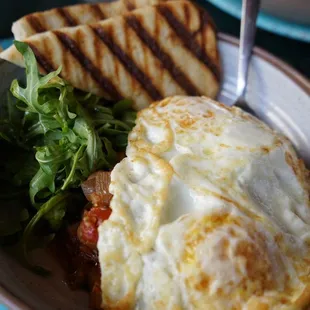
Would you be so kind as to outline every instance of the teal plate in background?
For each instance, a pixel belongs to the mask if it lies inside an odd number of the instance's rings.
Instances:
[[[9,38],[9,39],[0,40],[0,46],[3,48],[1,49],[5,49],[11,45],[13,41],[13,38]],[[2,310],[1,307],[0,310]]]
[[[305,25],[292,22],[264,13],[261,12],[259,15],[257,25],[261,28],[268,31],[287,37],[299,40],[310,43],[310,25]],[[241,15],[241,0],[200,0],[200,3],[207,1],[224,11],[240,19]]]

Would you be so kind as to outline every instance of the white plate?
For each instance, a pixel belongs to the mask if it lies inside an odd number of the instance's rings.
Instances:
[[[249,73],[249,79],[247,96],[247,100],[258,116],[272,127],[283,133],[291,140],[301,156],[307,163],[310,168],[310,82],[303,77],[289,66],[275,57],[259,48],[255,48],[254,55]],[[219,46],[223,64],[224,78],[222,90],[218,100],[230,105],[235,98],[237,70],[238,44],[238,40],[226,35],[220,34],[220,42]]]
[[[247,97],[252,107],[263,120],[289,137],[303,158],[310,164],[310,86],[309,82],[288,66],[269,54],[259,49],[255,49],[249,80],[249,90]],[[30,309],[22,304],[23,303],[32,309],[49,310],[61,309],[66,310],[87,310],[87,295],[83,293],[72,292],[64,284],[60,270],[46,255],[41,258],[41,263],[51,268],[54,272],[53,277],[49,279],[41,278],[24,269],[13,259],[2,251],[0,255],[0,284],[7,292],[0,291],[0,299],[6,304],[10,305],[10,309]],[[224,77],[223,86],[219,98],[224,103],[231,104],[235,97],[238,45],[238,41],[230,36],[220,34],[219,47],[223,65],[223,73]],[[9,86],[11,80],[23,72],[6,63],[0,62],[0,97],[4,88]],[[17,302],[18,298],[21,302]]]

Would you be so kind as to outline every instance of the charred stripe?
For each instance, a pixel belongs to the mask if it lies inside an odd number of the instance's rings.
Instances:
[[[106,17],[102,10],[101,9],[99,4],[97,3],[98,4],[94,4],[90,6],[91,10],[92,10],[94,15],[100,20],[106,19]]]
[[[46,57],[42,55],[39,51],[35,46],[35,45],[29,42],[26,43],[30,46],[30,47],[35,55],[37,61],[40,65],[46,72],[47,73],[51,72],[56,70]]]
[[[131,11],[136,9],[136,8],[135,4],[130,1],[132,0],[124,0],[124,2],[128,11]]]
[[[157,42],[148,32],[143,26],[136,16],[126,16],[125,19],[128,26],[132,28],[143,43],[150,49],[153,54],[162,64],[164,68],[168,71],[171,76],[180,87],[183,88],[188,95],[199,96],[200,94],[199,90],[192,83],[188,78],[177,66],[173,60],[170,55],[163,51]]]
[[[72,55],[77,59],[80,64],[92,77],[113,99],[118,100],[122,98],[116,88],[110,80],[101,73],[101,72],[92,62],[81,50],[78,46],[76,42],[66,34],[62,32],[58,31],[54,31],[59,40],[66,49],[71,52]]]
[[[36,33],[41,33],[46,31],[46,29],[41,23],[39,18],[33,14],[31,14],[26,17],[26,19],[27,21]]]
[[[183,23],[178,20],[170,9],[166,6],[162,5],[158,5],[157,8],[160,14],[164,17],[167,22],[177,35],[182,41],[185,47],[199,60],[208,68],[211,70],[215,78],[219,81],[220,79],[220,75],[219,68],[213,62],[202,47],[198,43],[193,36],[193,35],[186,27]]]
[[[75,26],[79,24],[75,19],[69,12],[66,8],[57,8],[56,10],[59,14],[60,15],[61,15],[64,20],[66,24],[66,25],[71,26]]]
[[[90,26],[96,35],[109,49],[114,56],[116,56],[119,61],[123,64],[125,68],[140,84],[153,100],[158,100],[163,98],[163,95],[159,91],[153,84],[149,76],[146,75],[136,64],[130,57],[127,53],[123,51],[121,47],[115,42],[109,33],[105,31],[99,26]]]

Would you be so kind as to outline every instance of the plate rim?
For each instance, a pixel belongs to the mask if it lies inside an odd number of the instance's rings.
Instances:
[[[26,305],[26,303],[16,296],[8,289],[3,286],[0,286],[0,306],[2,305],[6,307],[11,307],[8,309],[13,310],[31,310],[29,306]]]
[[[253,49],[253,55],[257,56],[261,58],[284,73],[286,75],[301,88],[310,96],[310,80],[304,76],[298,71],[290,65],[276,56],[262,48],[255,46]],[[218,35],[218,39],[231,44],[238,47],[239,45],[239,39],[236,37],[225,33],[219,32]]]
[[[281,60],[277,57],[263,49],[255,46],[253,50],[253,54],[269,63],[273,66],[278,69],[291,79],[295,83],[308,94],[310,99],[310,81],[295,69],[288,64]],[[0,304],[1,306],[1,301],[6,302],[5,306],[13,307],[12,310],[30,310],[30,308],[23,300],[19,298],[14,294],[8,288],[3,285],[0,285]],[[235,46],[239,46],[239,39],[235,37],[225,33],[219,32],[217,36],[219,41],[231,44]]]

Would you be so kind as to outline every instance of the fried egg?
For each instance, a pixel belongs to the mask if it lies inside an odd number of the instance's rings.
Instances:
[[[103,309],[170,310],[184,309],[219,310],[274,310],[304,309],[310,302],[310,212],[308,171],[299,159],[288,139],[272,130],[261,122],[237,108],[230,108],[204,97],[188,97],[176,96],[155,103],[138,114],[136,125],[130,134],[125,158],[112,171],[110,189],[113,198],[111,202],[112,216],[99,226],[98,248],[101,271],[102,305]]]

